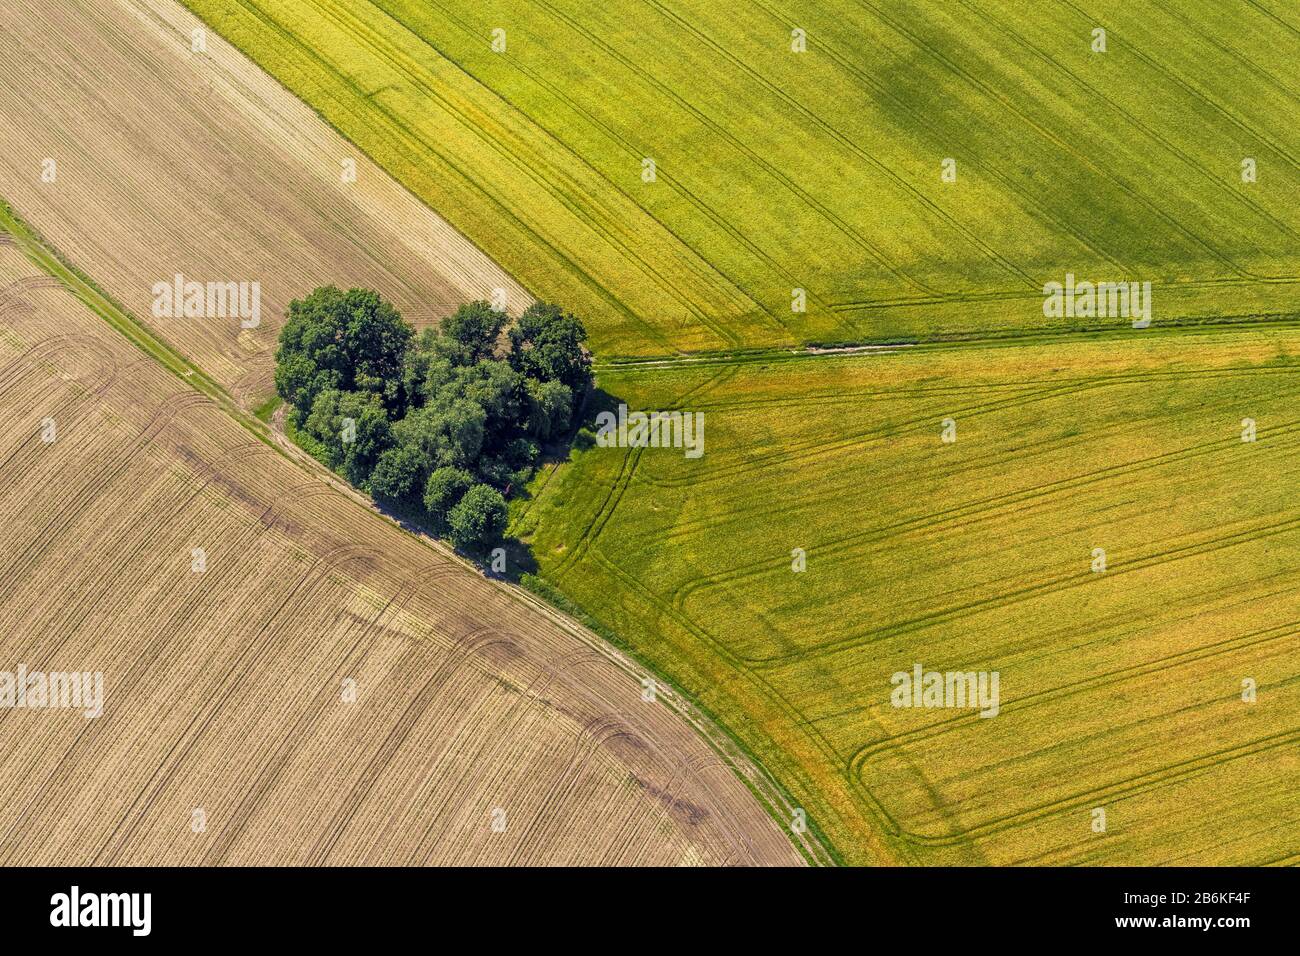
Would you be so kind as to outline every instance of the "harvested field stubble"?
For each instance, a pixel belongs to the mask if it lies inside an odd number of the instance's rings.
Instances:
[[[0,505],[0,670],[103,672],[103,715],[89,720],[79,710],[0,709],[0,771],[11,784],[0,798],[0,858],[9,864],[441,863],[790,863],[801,859],[789,839],[728,763],[667,706],[642,702],[640,677],[560,623],[342,496],[272,449],[125,340],[49,277],[34,275],[17,249],[0,246]]]

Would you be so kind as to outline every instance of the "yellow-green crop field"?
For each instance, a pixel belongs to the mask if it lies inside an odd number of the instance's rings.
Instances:
[[[1162,320],[1233,316],[1274,317],[1293,310],[1300,290],[1300,11],[1285,0],[1202,0],[1175,4],[1127,0],[819,0],[532,0],[187,0],[188,6],[262,65],[540,297],[564,302],[586,318],[600,357],[804,343],[1013,334],[1079,325],[1042,316],[1041,286],[1070,272],[1091,280],[1148,280],[1158,285]],[[1107,28],[1107,53],[1092,53],[1090,30]],[[1244,158],[1256,160],[1257,182],[1241,182]],[[792,29],[806,31],[806,51],[792,52]],[[794,289],[805,290],[806,312],[792,312]],[[955,160],[956,182],[942,181],[943,160]]]
[[[185,0],[189,5],[544,300],[559,301],[585,318],[600,374],[590,413],[618,406],[705,414],[705,453],[582,444],[514,504],[514,525],[548,587],[710,710],[805,808],[809,822],[849,864],[1258,864],[1300,861],[1300,216],[1300,10],[1284,0],[821,0],[481,0]],[[1134,329],[1130,315],[1045,315],[1043,284],[1078,280],[1151,282],[1151,327]],[[895,706],[895,676],[915,669],[998,674],[998,711]],[[795,351],[808,343],[886,343],[894,348],[835,353]]]
[[[688,408],[705,413],[705,454],[695,461],[673,448],[590,448],[552,475],[517,520],[547,578],[603,625],[683,682],[793,790],[847,861],[929,863],[1261,863],[1295,856],[1300,832],[1300,506],[1294,498],[1300,450],[1300,333],[1256,332],[1162,334],[1025,346],[914,349],[858,358],[821,357],[604,373],[602,390],[635,409]],[[1001,707],[993,720],[972,711],[892,707],[892,673],[925,670],[999,672]],[[1242,700],[1247,677],[1257,684],[1255,704]],[[1091,829],[1098,807],[1107,813],[1105,833]],[[1256,422],[1256,441],[1242,441],[1246,418]],[[955,422],[955,442],[942,441],[944,419]],[[806,553],[806,571],[793,571],[796,547]]]

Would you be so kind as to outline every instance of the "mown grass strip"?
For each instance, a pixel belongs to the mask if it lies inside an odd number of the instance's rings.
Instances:
[[[286,458],[290,457],[272,438],[267,424],[245,413],[222,386],[137,320],[92,280],[58,253],[0,197],[0,229],[12,237],[17,248],[44,273],[60,280],[68,291],[137,348],[181,380],[219,405],[260,441]]]

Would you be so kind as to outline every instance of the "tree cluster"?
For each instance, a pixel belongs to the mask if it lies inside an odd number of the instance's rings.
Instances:
[[[461,550],[481,554],[501,540],[507,521],[505,495],[531,477],[543,444],[563,438],[592,377],[584,327],[576,317],[551,304],[535,303],[506,329],[507,316],[483,301],[470,303],[418,335],[393,307],[373,291],[328,286],[291,303],[279,340],[275,381],[279,395],[292,406],[295,427],[314,441],[316,454],[356,486],[421,518]]]

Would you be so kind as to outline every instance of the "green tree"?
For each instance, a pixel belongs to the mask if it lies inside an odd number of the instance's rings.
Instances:
[[[559,381],[541,381],[534,379],[526,379],[525,384],[528,401],[528,433],[539,441],[544,442],[559,438],[567,432],[570,426],[573,406],[573,393],[569,386]]]
[[[478,460],[483,443],[486,414],[482,407],[470,399],[454,398],[449,401],[414,410],[394,426],[394,438],[401,445],[417,448],[429,463],[429,468],[448,466],[472,469]]]
[[[385,411],[377,396],[362,392],[343,392],[331,389],[318,394],[303,429],[318,441],[325,450],[327,465],[341,472],[352,484],[365,488],[380,456],[391,445],[391,428]]]
[[[524,311],[509,333],[511,344],[510,360],[513,367],[527,377],[545,381],[559,381],[570,387],[575,394],[583,394],[590,381],[591,359],[584,346],[586,333],[580,319],[552,304],[536,303]]]
[[[416,446],[400,444],[383,452],[380,456],[370,478],[371,492],[378,498],[386,499],[410,506],[418,503],[429,470],[427,457]]]
[[[522,376],[512,368],[508,362],[496,360],[485,360],[472,367],[459,369],[451,386],[454,394],[472,400],[484,409],[485,415],[482,454],[494,453],[519,432],[524,415],[525,399]]]
[[[476,301],[461,306],[454,314],[441,319],[437,347],[440,354],[458,366],[470,366],[493,358],[505,318],[505,313],[494,311],[487,301]]]
[[[486,484],[476,484],[468,490],[448,514],[449,535],[453,543],[458,549],[472,553],[482,553],[500,542],[506,526],[508,513],[505,501],[500,493]]]
[[[287,353],[282,345],[277,352],[277,366],[275,374],[276,392],[290,404],[296,422],[300,425],[306,420],[318,395],[324,392],[340,389],[343,377],[341,373],[333,369],[322,369],[307,355],[299,353]]]
[[[427,384],[431,375],[431,368],[434,363],[441,363],[450,372],[450,363],[436,354],[437,331],[431,328],[427,328],[419,333],[406,353],[404,360],[402,376],[403,392],[408,408],[417,408],[426,404],[428,393]]]
[[[441,467],[432,471],[426,484],[423,500],[427,511],[439,530],[445,531],[449,513],[460,501],[464,495],[475,483],[474,477],[468,470],[452,467]]]
[[[405,353],[415,333],[393,306],[372,291],[353,288],[346,293],[331,285],[317,289],[304,299],[292,301],[278,340],[276,385],[280,395],[294,406],[299,423],[305,421],[318,394],[329,389],[367,392],[378,396],[390,412],[401,413],[403,402],[401,387]]]

